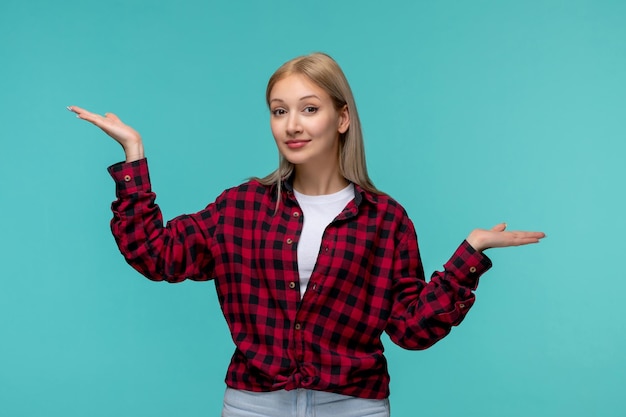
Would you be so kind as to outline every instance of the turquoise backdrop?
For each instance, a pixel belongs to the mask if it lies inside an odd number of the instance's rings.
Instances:
[[[290,57],[323,50],[338,59],[351,82],[363,121],[370,172],[377,186],[401,201],[416,224],[426,271],[438,270],[471,229],[506,221],[512,229],[544,230],[549,237],[536,246],[488,251],[495,267],[481,279],[476,304],[462,325],[434,347],[424,352],[406,352],[387,342],[394,416],[525,416],[626,416],[622,395],[626,384],[626,278],[624,274],[626,113],[626,2],[605,0],[537,1],[296,1],[3,0],[0,5],[0,238],[0,415],[10,417],[53,416],[219,416],[226,368],[233,348],[211,283],[164,284],[147,281],[125,264],[111,237],[108,224],[114,189],[105,167],[122,159],[122,150],[110,139],[64,109],[75,104],[101,113],[113,111],[143,134],[159,202],[167,218],[201,209],[227,187],[274,169],[277,159],[264,102],[264,86],[271,72]]]

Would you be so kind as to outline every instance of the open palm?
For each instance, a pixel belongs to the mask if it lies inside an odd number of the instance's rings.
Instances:
[[[517,231],[506,231],[506,223],[501,223],[488,230],[484,229],[476,229],[471,232],[467,239],[468,243],[478,251],[482,251],[490,248],[518,246],[535,243],[538,243],[541,239],[545,237],[545,233],[541,232]]]
[[[141,137],[139,133],[131,127],[125,124],[113,113],[107,113],[103,116],[95,113],[90,112],[77,106],[69,106],[68,109],[76,114],[78,118],[85,120],[98,127],[122,146],[126,154],[126,158],[127,162],[138,159],[143,158],[143,146]]]

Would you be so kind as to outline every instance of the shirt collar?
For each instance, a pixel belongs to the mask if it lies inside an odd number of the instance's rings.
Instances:
[[[363,201],[376,205],[378,201],[377,195],[364,189],[358,184],[354,184],[355,202],[356,206],[359,207]],[[290,177],[282,182],[283,191],[286,195],[283,196],[289,199],[295,199],[293,192],[293,176]]]

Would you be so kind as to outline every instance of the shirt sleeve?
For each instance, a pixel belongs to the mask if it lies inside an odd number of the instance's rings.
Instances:
[[[432,274],[430,281],[426,283],[414,229],[410,224],[409,230],[398,245],[394,259],[394,280],[392,292],[393,301],[392,314],[386,330],[393,342],[406,349],[426,349],[447,335],[453,326],[460,324],[475,301],[474,291],[478,284],[479,277],[491,267],[491,261],[486,255],[475,250],[467,241],[463,241],[443,269]]]
[[[120,251],[131,266],[149,279],[157,281],[179,282],[185,279],[206,280],[210,278],[211,264],[210,247],[219,214],[215,204],[210,205],[204,210],[195,214],[180,216],[170,221],[164,226],[160,209],[155,202],[156,196],[151,189],[147,160],[144,159],[128,163],[118,163],[107,169],[115,182],[117,199],[111,205],[113,216],[111,222],[111,229]]]

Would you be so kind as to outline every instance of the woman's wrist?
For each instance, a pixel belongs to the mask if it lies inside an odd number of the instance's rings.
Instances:
[[[126,163],[131,162],[139,160],[145,158],[144,151],[142,142],[138,142],[131,145],[124,146],[124,150],[126,157]]]
[[[473,247],[477,252],[481,252],[485,250],[484,244],[478,236],[477,237],[478,232],[475,230],[476,231],[472,231],[466,239],[469,245]]]

